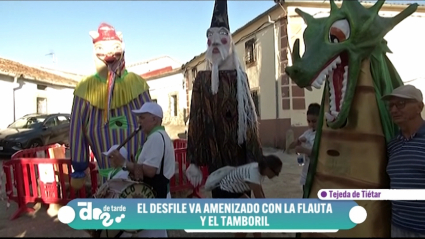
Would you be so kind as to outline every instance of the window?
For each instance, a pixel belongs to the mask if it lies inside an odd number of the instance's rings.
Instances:
[[[254,63],[256,60],[255,42],[255,38],[254,38],[245,42],[245,61],[246,65],[248,65]]]
[[[59,116],[57,117],[58,121],[58,125],[62,124],[66,124],[70,123],[70,122],[69,118],[68,118],[64,116]]]
[[[192,69],[192,73],[193,81],[196,77],[197,75],[197,67],[196,67]]]
[[[177,95],[172,95],[171,98],[171,116],[177,116]]]
[[[56,126],[56,122],[55,118],[50,118],[43,124],[47,127],[52,127]]]
[[[37,90],[46,90],[47,86],[43,85],[41,85],[37,84]]]
[[[40,114],[47,114],[47,99],[42,97],[37,97],[36,102],[37,100],[37,113]]]
[[[260,116],[259,101],[258,91],[256,89],[255,91],[251,91],[251,96],[253,100],[256,110],[257,116]]]
[[[152,102],[157,103],[157,99],[152,99]]]

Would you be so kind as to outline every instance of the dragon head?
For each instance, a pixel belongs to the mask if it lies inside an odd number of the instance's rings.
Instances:
[[[327,81],[329,88],[330,109],[325,109],[325,114],[328,126],[335,129],[343,127],[346,123],[354,95],[358,77],[361,69],[361,62],[368,57],[377,47],[381,47],[384,52],[389,52],[384,39],[385,35],[404,19],[416,11],[418,4],[413,4],[394,17],[390,18],[379,17],[378,13],[385,1],[377,1],[371,8],[365,8],[359,1],[345,0],[339,8],[333,0],[330,1],[331,10],[329,17],[316,18],[297,8],[296,13],[302,17],[307,26],[303,36],[306,50],[301,58],[299,51],[299,38],[295,41],[292,54],[292,66],[286,68],[285,72],[294,80],[299,87],[311,90],[311,85],[319,90],[323,82]]]

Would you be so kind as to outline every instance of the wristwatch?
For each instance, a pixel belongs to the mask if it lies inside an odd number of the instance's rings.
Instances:
[[[126,166],[128,165],[126,165],[127,161],[124,161],[123,165],[122,166],[122,170],[124,171],[128,171]]]

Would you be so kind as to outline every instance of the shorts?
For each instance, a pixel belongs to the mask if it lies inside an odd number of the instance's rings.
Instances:
[[[212,190],[212,198],[224,199],[225,198],[240,198],[245,194],[249,197],[251,198],[251,191],[247,191],[244,193],[233,193],[226,191],[223,190],[219,187],[218,187]]]

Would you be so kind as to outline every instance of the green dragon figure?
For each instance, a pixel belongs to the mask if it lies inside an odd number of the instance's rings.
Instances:
[[[305,52],[301,58],[299,51],[299,38],[295,42],[292,55],[293,65],[286,68],[286,72],[299,87],[311,90],[311,86],[320,89],[321,85],[325,82],[322,106],[311,162],[305,186],[304,198],[317,198],[319,189],[368,189],[389,188],[389,180],[386,173],[387,158],[386,153],[386,143],[395,135],[397,128],[391,121],[387,108],[381,97],[404,83],[386,55],[390,51],[383,37],[397,24],[416,11],[418,4],[412,4],[392,19],[380,17],[378,13],[385,1],[378,1],[371,8],[365,8],[359,1],[344,1],[339,8],[334,1],[330,1],[331,10],[329,17],[315,18],[299,9],[295,10],[304,20],[307,25],[304,35]],[[390,237],[390,203],[386,201],[356,201],[359,205],[365,208],[368,214],[366,221],[350,230],[320,235],[327,237]]]

